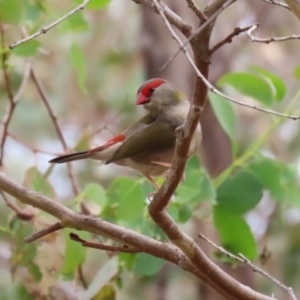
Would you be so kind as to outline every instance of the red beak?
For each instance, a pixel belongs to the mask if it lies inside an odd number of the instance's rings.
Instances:
[[[136,106],[137,105],[141,105],[149,102],[149,98],[148,98],[140,92],[139,92],[137,96]]]

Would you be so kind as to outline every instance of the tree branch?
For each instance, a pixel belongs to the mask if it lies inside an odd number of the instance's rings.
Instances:
[[[47,26],[42,28],[41,30],[27,37],[13,43],[8,47],[11,49],[11,50],[20,45],[39,36],[43,34],[45,34],[51,29],[56,26],[63,21],[68,18],[75,13],[80,10],[83,10],[86,5],[91,1],[89,0],[84,0],[81,4],[77,6],[66,14],[54,22]]]
[[[66,154],[68,152],[68,148],[65,140],[61,130],[58,124],[57,119],[51,107],[44,91],[38,79],[35,74],[34,70],[31,68],[30,76],[33,81],[42,100],[44,104],[51,119],[63,148]],[[69,177],[71,181],[74,194],[77,195],[79,194],[79,190],[77,186],[75,176],[73,170],[72,165],[69,161],[67,164],[68,172]]]
[[[259,26],[259,24],[256,24],[250,27],[250,28],[247,32],[247,36],[250,38],[251,42],[265,43],[268,44],[272,42],[282,42],[284,41],[297,39],[298,40],[300,39],[300,35],[297,35],[293,34],[289,36],[279,37],[262,38],[258,38],[253,35],[253,33]]]
[[[277,5],[279,6],[287,9],[290,10],[289,6],[284,3],[278,1],[272,0],[264,0],[262,1],[266,2],[270,4]]]
[[[34,219],[34,214],[30,212],[23,209],[21,209],[9,201],[9,200],[5,194],[5,193],[0,190],[0,194],[2,197],[7,207],[11,208],[15,213],[18,218],[24,221],[28,221],[32,220],[33,217]]]
[[[179,53],[183,51],[183,47],[187,46],[191,41],[192,40],[202,32],[202,30],[203,30],[209,26],[224,9],[232,3],[233,3],[233,1],[229,1],[227,2],[226,2],[216,11],[202,24],[195,30],[177,50],[168,60],[159,70],[160,71],[164,70],[177,56]]]
[[[174,264],[202,279],[203,276],[197,269],[177,247],[169,243],[161,242],[128,229],[118,226],[97,218],[76,213],[59,203],[37,192],[28,189],[8,179],[4,175],[0,174],[0,190],[4,191],[24,203],[40,209],[45,212],[46,212],[60,220],[60,224],[63,228],[67,227],[79,230],[84,230],[99,235],[107,237],[122,244],[139,249],[143,252],[161,258]]]
[[[298,19],[299,21],[300,19],[300,1],[298,0],[285,0],[285,1],[287,4],[289,8],[294,14]]]
[[[197,245],[194,240],[181,231],[177,225],[167,213],[166,209],[169,203],[171,197],[179,183],[183,174],[190,143],[206,101],[207,87],[200,91],[196,83],[195,95],[201,92],[202,97],[198,99],[194,96],[188,116],[185,122],[177,131],[177,140],[175,152],[171,168],[169,172],[166,180],[149,205],[148,210],[152,218],[159,226],[173,243],[181,249],[191,261],[205,277],[204,281],[217,291],[228,299],[271,299],[254,291],[250,291],[215,265],[204,253]],[[187,52],[181,41],[173,30],[157,0],[153,0],[156,7],[172,36],[178,43],[182,49],[190,63],[196,67],[192,59]],[[207,53],[208,47],[208,43],[212,27],[205,31],[207,42],[202,47],[203,53]],[[208,62],[201,61],[204,66],[204,70],[208,73]],[[198,52],[194,51],[195,55]]]
[[[60,222],[58,222],[54,224],[33,234],[25,238],[24,241],[26,243],[30,243],[47,235],[51,233],[59,230],[63,228]]]
[[[292,288],[286,286],[278,280],[249,261],[246,257],[241,254],[237,256],[229,252],[223,248],[219,246],[218,246],[202,234],[198,234],[198,237],[202,238],[204,240],[210,245],[218,251],[235,260],[243,264],[248,266],[254,271],[260,274],[272,282],[280,288],[289,294],[290,298],[293,300],[297,300],[296,296],[295,296]]]
[[[224,45],[232,42],[232,38],[239,35],[241,33],[246,31],[250,29],[253,25],[249,26],[243,27],[242,28],[238,27],[236,27],[232,33],[231,33],[225,38],[221,41],[219,42],[209,50],[212,55],[215,52]]]
[[[161,3],[161,6],[168,21],[178,29],[187,37],[189,37],[192,33],[192,27],[186,23],[175,13],[166,5],[163,3]],[[155,5],[152,0],[131,0],[137,4],[142,4],[150,8],[157,13],[158,13],[158,11]]]
[[[122,246],[114,246],[106,245],[99,243],[92,242],[86,241],[80,238],[77,234],[73,233],[70,233],[70,236],[71,240],[81,243],[82,246],[85,247],[97,249],[101,250],[117,252],[130,253],[135,253],[142,252],[138,249],[134,248],[130,248],[127,246],[126,245]]]
[[[21,84],[15,96],[13,95],[11,83],[8,72],[6,63],[8,54],[5,50],[5,37],[3,27],[0,23],[0,30],[2,43],[1,48],[2,46],[3,52],[1,58],[2,68],[4,77],[4,81],[9,101],[9,105],[5,114],[1,122],[3,126],[2,131],[0,142],[0,166],[3,166],[4,149],[6,141],[7,135],[7,131],[14,112],[16,106],[23,92],[25,87],[27,86],[31,64],[31,60],[30,59],[26,61],[25,68]]]
[[[56,201],[44,196],[40,193],[32,191],[12,181],[0,174],[0,189],[21,201],[21,202],[38,208],[46,212],[59,219],[61,227],[68,227],[76,229],[83,230],[96,234],[108,237],[116,241],[134,248],[138,249],[142,252],[161,258],[172,263],[193,274],[205,282],[216,280],[213,286],[219,285],[219,278],[215,278],[215,271],[223,275],[220,279],[227,281],[224,277],[230,278],[231,285],[227,288],[238,292],[231,291],[232,295],[238,294],[238,297],[226,297],[227,299],[260,300],[273,300],[275,299],[260,294],[237,282],[222,271],[205,256],[202,268],[200,272],[179,249],[170,243],[163,243],[128,229],[115,225],[94,217],[78,214]],[[220,286],[225,286],[222,282]],[[209,267],[206,266],[209,261]]]
[[[188,7],[191,8],[196,15],[199,19],[201,22],[205,22],[207,19],[207,18],[202,12],[194,0],[186,0],[188,4]]]

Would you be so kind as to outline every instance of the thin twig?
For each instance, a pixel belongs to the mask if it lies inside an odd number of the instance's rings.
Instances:
[[[213,22],[220,13],[227,7],[234,2],[233,0],[232,1],[228,1],[226,2],[215,12],[200,26],[187,38],[185,42],[182,43],[182,44],[177,50],[168,60],[159,70],[160,71],[164,70],[177,56],[183,49],[186,45],[188,45],[190,41],[204,29],[212,22]]]
[[[227,43],[231,43],[232,42],[232,38],[240,34],[241,33],[246,31],[250,29],[253,25],[249,25],[251,26],[241,27],[236,27],[232,33],[231,33],[225,38],[210,49],[210,54],[212,54],[218,50],[221,47]]]
[[[263,1],[271,4],[280,6],[289,10],[290,10],[289,6],[286,4],[278,1],[272,0],[263,0]]]
[[[7,132],[13,113],[18,102],[24,90],[27,85],[29,77],[29,73],[31,65],[31,61],[30,59],[26,61],[25,68],[20,86],[15,96],[13,95],[11,83],[8,72],[6,63],[7,57],[7,53],[3,50],[2,57],[1,55],[1,60],[4,78],[5,85],[9,100],[9,105],[5,114],[1,122],[3,127],[1,136],[0,145],[0,166],[3,164],[4,150],[5,145],[7,136]],[[1,38],[2,42],[2,48],[5,49],[5,40],[4,31],[2,25],[0,25]]]
[[[44,91],[32,68],[31,69],[30,76],[33,81],[42,100],[46,108],[54,126],[57,134],[64,150],[66,154],[68,152],[68,148],[65,140],[61,130],[58,124],[57,119],[51,107]],[[68,171],[68,175],[70,178],[74,194],[77,195],[79,194],[79,190],[77,186],[75,176],[73,170],[72,165],[69,161],[67,164]]]
[[[9,201],[8,197],[6,196],[4,192],[0,191],[0,193],[7,207],[11,208],[16,214],[16,216],[20,219],[24,221],[30,221],[34,216],[34,214],[28,211],[24,210],[23,210],[19,208],[15,205]]]
[[[125,245],[123,246],[112,246],[99,243],[92,242],[86,241],[80,238],[77,234],[73,233],[70,233],[69,237],[70,235],[71,240],[81,243],[82,246],[85,247],[103,250],[108,251],[118,252],[131,253],[136,253],[141,252],[139,249],[131,248]]]
[[[32,58],[30,58],[26,60],[25,65],[24,71],[21,83],[19,88],[17,92],[14,97],[14,101],[17,102],[18,102],[28,84],[30,76],[30,72],[32,64]]]
[[[260,274],[265,277],[276,285],[280,288],[288,293],[292,300],[297,300],[296,296],[294,295],[293,290],[291,287],[286,286],[275,278],[255,265],[243,255],[242,254],[238,254],[238,256],[235,255],[229,252],[222,247],[219,246],[214,243],[202,234],[198,234],[198,237],[201,238],[218,251],[235,260],[245,265],[247,265],[254,271]]]
[[[91,1],[89,0],[84,0],[83,3],[77,6],[66,14],[54,22],[47,26],[42,28],[41,30],[27,37],[13,43],[8,47],[11,49],[11,50],[16,47],[22,44],[39,36],[43,34],[45,34],[51,29],[56,26],[63,21],[75,13],[80,10],[83,10],[86,5]]]
[[[238,255],[242,260],[245,265],[247,265],[253,269],[253,271],[254,271],[260,274],[268,279],[280,288],[288,293],[292,300],[297,300],[296,296],[294,294],[292,287],[288,287],[286,286],[281,282],[266,272],[256,266],[248,259],[243,255],[240,252]]]
[[[239,105],[257,110],[266,113],[274,115],[291,119],[295,120],[300,119],[300,116],[295,116],[282,113],[267,109],[266,109],[242,102],[224,94],[214,87],[205,77],[200,71],[195,64],[184,45],[171,26],[167,19],[164,16],[164,18],[166,25],[170,32],[172,36],[177,42],[179,44],[180,48],[185,55],[187,59],[190,63],[196,73],[197,77],[202,80],[209,90],[214,93],[224,98],[229,101]],[[256,25],[255,25],[251,27],[258,26]]]
[[[33,234],[29,236],[24,239],[24,243],[30,243],[47,235],[54,232],[59,230],[63,228],[63,227],[60,222],[58,222],[54,224]]]
[[[268,44],[272,42],[281,42],[289,40],[293,40],[297,39],[298,40],[300,39],[300,35],[297,35],[293,34],[289,36],[278,37],[262,38],[258,38],[253,35],[253,33],[259,26],[260,25],[256,24],[252,26],[251,27],[247,32],[247,36],[250,38],[251,42],[264,43]]]
[[[200,9],[194,0],[186,0],[188,4],[188,7],[191,8],[196,15],[200,20],[201,22],[205,22],[207,19],[207,18],[204,14]]]
[[[24,141],[22,140],[14,134],[8,131],[7,130],[7,135],[17,142],[18,143],[32,151],[32,152],[37,153],[47,154],[55,156],[59,156],[60,154],[61,153],[52,152],[36,148],[37,147],[32,146]]]

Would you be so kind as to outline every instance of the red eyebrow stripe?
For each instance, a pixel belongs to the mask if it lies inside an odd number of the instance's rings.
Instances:
[[[89,154],[97,152],[102,151],[115,144],[119,142],[121,142],[125,140],[125,136],[121,134],[120,134],[107,141],[104,145],[94,148],[88,151],[87,154]]]
[[[141,94],[147,95],[147,92],[148,94],[150,88],[155,88],[166,82],[165,80],[161,79],[156,79],[158,80],[154,80],[150,82],[145,86],[143,88],[141,92],[143,93]]]

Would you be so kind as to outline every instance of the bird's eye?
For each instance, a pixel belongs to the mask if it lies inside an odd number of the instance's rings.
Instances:
[[[150,89],[149,87],[149,92],[152,93],[153,93],[155,89],[152,87]]]

